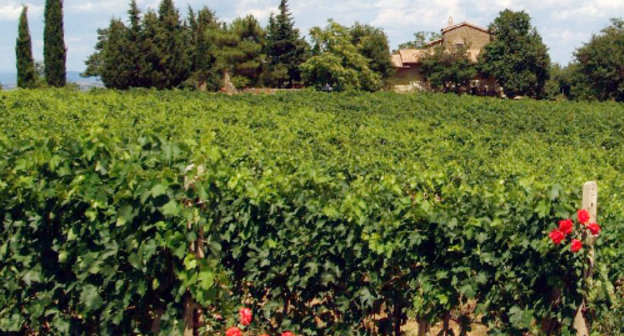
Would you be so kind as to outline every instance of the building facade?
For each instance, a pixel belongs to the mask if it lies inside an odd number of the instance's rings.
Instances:
[[[418,49],[402,49],[391,55],[392,62],[395,72],[394,82],[396,91],[428,90],[429,87],[421,70],[422,59],[428,55],[433,54],[436,47],[443,45],[445,50],[452,51],[458,48],[465,48],[467,55],[471,61],[476,63],[480,54],[484,48],[492,39],[491,33],[485,28],[466,22],[454,24],[450,18],[449,25],[441,30],[441,38],[427,44],[424,48]],[[471,83],[471,88],[465,88],[468,90],[478,90],[482,92],[495,92],[496,90],[493,80],[481,78],[477,76]]]

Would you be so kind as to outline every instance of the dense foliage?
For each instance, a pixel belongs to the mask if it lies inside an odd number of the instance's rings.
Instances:
[[[390,49],[388,39],[383,29],[364,24],[356,23],[350,28],[351,41],[357,48],[361,54],[369,60],[368,67],[374,72],[380,75],[383,80],[387,80],[390,76],[394,74],[394,70],[391,62],[390,53]]]
[[[313,27],[310,31],[313,46],[312,55],[301,67],[303,77],[306,83],[319,89],[328,85],[338,91],[360,90],[369,91],[376,91],[382,87],[382,76],[370,68],[371,60],[365,56],[360,48],[352,42],[351,28],[341,25],[330,19],[325,28]],[[385,56],[389,57],[389,53]]]
[[[463,47],[455,48],[452,50],[446,50],[444,44],[434,48],[434,52],[424,57],[422,61],[422,72],[429,84],[435,89],[442,92],[459,92],[461,88],[470,88],[470,82],[478,74],[477,65],[471,61],[467,53],[467,49]]]
[[[19,20],[18,31],[18,35],[16,43],[16,48],[17,82],[17,86],[21,88],[34,88],[36,84],[36,77],[34,61],[32,54],[32,45],[29,28],[27,14],[27,7],[24,6]]]
[[[300,37],[299,30],[294,27],[294,21],[288,7],[287,0],[280,0],[279,11],[277,16],[270,15],[267,31],[267,41],[266,46],[268,66],[267,82],[270,86],[283,87],[292,87],[293,85],[301,82],[301,76],[300,65],[307,59],[309,51],[309,46],[304,38]]]
[[[222,79],[227,72],[231,77],[231,81],[239,88],[254,86],[275,85],[281,87],[290,87],[301,81],[299,66],[307,56],[308,44],[299,36],[284,0],[280,6],[280,14],[270,20],[268,31],[261,27],[256,18],[251,15],[235,19],[229,24],[219,21],[214,12],[206,7],[196,12],[189,6],[187,19],[183,20],[171,0],[162,0],[157,13],[149,9],[142,17],[135,0],[132,0],[128,13],[128,27],[120,19],[112,19],[107,29],[98,29],[98,42],[93,53],[86,62],[87,68],[84,74],[88,76],[100,76],[107,88],[126,89],[133,87],[152,87],[163,89],[178,87],[192,87],[202,90],[216,91],[222,87]]]
[[[585,77],[585,82],[590,91],[592,96],[599,100],[607,100],[624,101],[624,21],[620,19],[613,19],[610,26],[605,28],[598,34],[593,36],[590,41],[576,51],[575,56],[580,76]]]
[[[63,0],[46,0],[44,12],[44,33],[43,37],[44,43],[44,55],[45,77],[48,85],[58,87],[63,87],[66,83],[66,48],[64,40],[63,13]]]
[[[622,249],[624,206],[621,105],[519,101],[433,95],[284,93],[273,96],[227,96],[177,92],[137,91],[126,92],[96,91],[89,93],[49,90],[0,92],[0,225],[0,331],[48,334],[144,334],[159,330],[165,335],[179,332],[184,297],[191,297],[204,308],[208,334],[219,334],[234,323],[216,316],[234,317],[242,302],[254,311],[254,325],[272,333],[289,329],[300,335],[334,335],[395,334],[409,315],[432,321],[474,299],[478,303],[476,315],[458,316],[463,322],[480,315],[492,335],[519,334],[537,329],[541,320],[549,316],[562,324],[556,334],[569,335],[572,316],[580,302],[586,249],[570,254],[568,246],[555,247],[547,236],[561,218],[571,218],[579,206],[581,183],[595,178],[600,185],[598,219],[602,229],[597,245],[595,286],[590,292],[589,315],[594,323],[612,323],[602,334],[622,334],[622,304],[613,294],[613,284],[624,277],[624,256]],[[188,247],[201,237],[207,255],[198,261]],[[553,290],[561,291],[563,300],[551,301]]]
[[[510,97],[521,96],[528,96],[538,98],[543,97],[545,84],[549,77],[550,59],[547,48],[538,32],[531,24],[531,17],[525,11],[517,12],[504,9],[488,28],[495,36],[494,40],[486,45],[480,57],[481,71],[484,75],[495,78],[498,84],[503,87],[506,95]]]

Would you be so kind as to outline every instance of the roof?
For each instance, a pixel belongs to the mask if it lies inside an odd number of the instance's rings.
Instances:
[[[443,41],[443,39],[441,38],[434,40],[427,43],[426,46],[427,47],[436,46],[434,45],[441,44]]]
[[[486,28],[467,22],[466,23],[465,21],[458,24],[451,25],[441,29],[442,34],[443,34],[461,27],[467,26],[480,31],[490,34],[490,31]]]
[[[420,63],[421,60],[425,54],[429,53],[429,51],[428,50],[420,49],[403,49],[398,51],[401,58],[401,60],[403,64],[408,63]]]
[[[391,60],[393,67],[398,68],[410,68],[410,64],[417,64],[421,63],[423,57],[427,54],[433,53],[433,49],[403,49],[398,51],[398,54],[391,54]],[[476,63],[481,52],[481,50],[477,49],[468,49],[466,52],[467,57],[471,62]]]

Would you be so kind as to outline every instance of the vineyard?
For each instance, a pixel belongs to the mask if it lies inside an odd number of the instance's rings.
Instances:
[[[624,246],[624,109],[621,104],[512,101],[454,95],[373,93],[324,94],[310,91],[231,96],[177,91],[113,91],[25,90],[0,93],[0,334],[182,334],[189,303],[193,305],[199,334],[219,335],[236,322],[236,311],[244,305],[254,312],[248,336],[290,330],[298,335],[398,335],[409,319],[433,325],[450,317],[466,329],[476,322],[487,326],[490,335],[538,334],[545,321],[555,321],[554,335],[571,335],[574,315],[585,295],[593,331],[603,335],[624,335]],[[556,246],[548,236],[562,218],[576,218],[584,181],[598,181],[598,223],[603,227],[596,242],[596,264],[591,288],[583,282],[586,248],[572,254],[569,241]]]

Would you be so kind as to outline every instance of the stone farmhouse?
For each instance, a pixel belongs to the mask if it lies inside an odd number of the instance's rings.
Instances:
[[[478,57],[485,45],[489,43],[492,39],[492,34],[487,29],[471,23],[465,22],[453,25],[452,18],[449,18],[449,25],[441,30],[441,38],[430,42],[423,49],[402,49],[391,55],[392,64],[395,69],[395,90],[400,91],[425,90],[429,88],[421,71],[421,61],[425,56],[433,53],[436,46],[443,45],[445,49],[450,51],[459,48],[467,48],[467,55],[473,62],[477,62]],[[480,78],[476,77],[471,84],[471,88],[466,89],[477,89],[483,92],[494,92],[495,89],[493,80]]]

